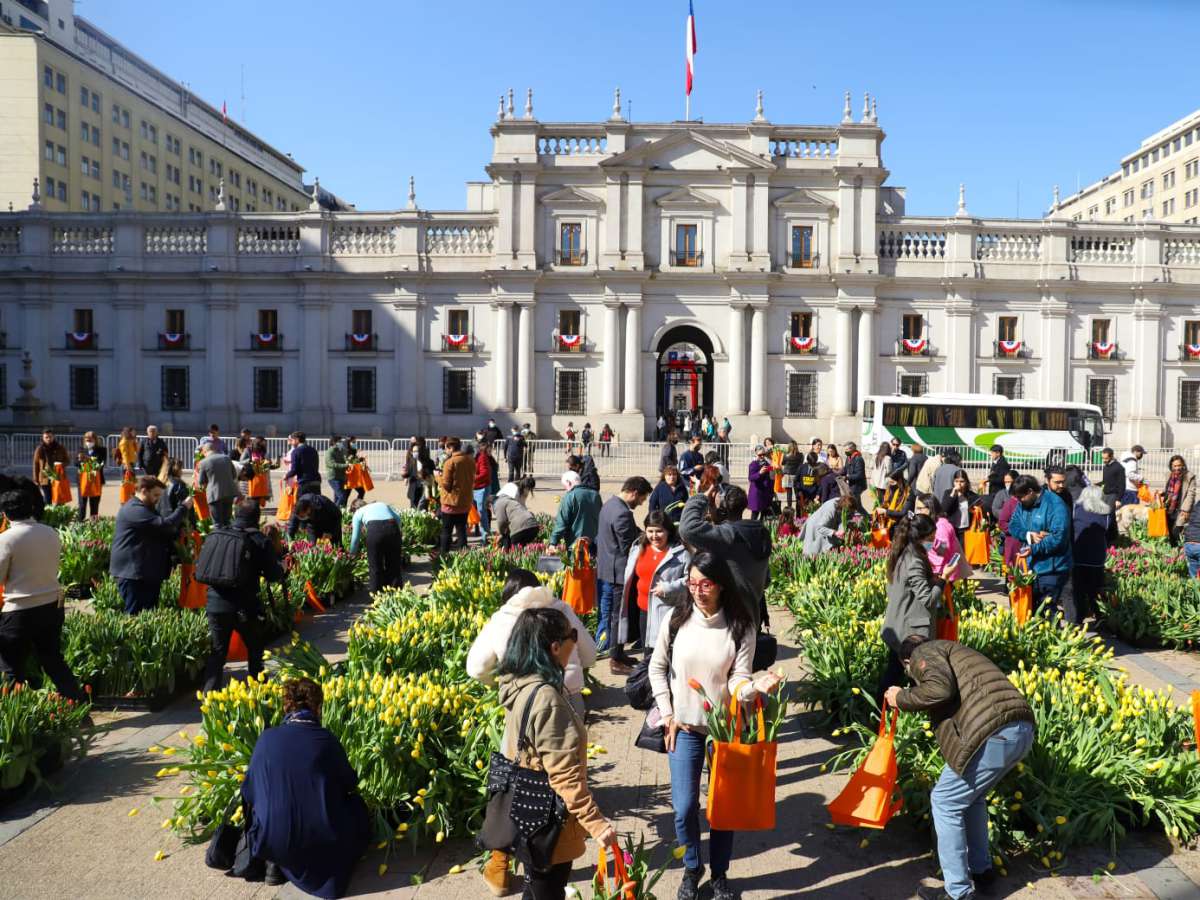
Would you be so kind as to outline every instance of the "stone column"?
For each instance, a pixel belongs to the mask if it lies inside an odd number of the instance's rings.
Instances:
[[[948,345],[943,355],[949,360],[947,389],[951,392],[970,393],[977,388],[972,383],[972,377],[977,369],[975,357],[975,324],[973,311],[969,303],[957,297],[952,303],[948,302],[946,308],[946,316]],[[985,389],[979,385],[980,391]],[[985,390],[990,391],[990,386]]]
[[[1143,297],[1135,303],[1133,314],[1133,342],[1131,347],[1134,360],[1132,394],[1128,417],[1129,429],[1129,444],[1140,443],[1146,446],[1162,446],[1164,420],[1159,388],[1162,377],[1163,350],[1161,321],[1162,307],[1157,303]],[[1118,397],[1117,412],[1121,416],[1121,406]]]
[[[236,289],[231,282],[210,282],[207,301],[208,329],[206,340],[206,363],[202,381],[197,377],[189,387],[193,398],[206,397],[204,418],[233,428],[237,422],[236,407],[233,399],[234,351],[239,345],[236,334]],[[306,383],[305,396],[320,397],[320,393],[313,393]],[[241,346],[245,346],[249,336],[243,336]],[[193,375],[199,375],[199,371],[193,371]],[[201,405],[193,402],[193,408]]]
[[[860,307],[860,315],[858,331],[857,364],[857,405],[860,409],[865,398],[874,392],[874,367],[876,360],[876,349],[874,333],[874,325],[875,307]]]
[[[620,307],[619,302],[606,302],[604,320],[603,376],[602,412],[611,414],[618,412],[619,380]]]
[[[746,412],[744,384],[745,369],[744,346],[745,341],[744,324],[745,303],[735,303],[730,305],[728,369],[728,409],[725,414],[730,415],[742,415]],[[719,416],[721,411],[713,411]]]
[[[642,308],[640,303],[627,304],[627,312],[625,336],[624,414],[641,414],[642,355],[641,350],[641,316]]]
[[[834,416],[849,416],[853,414],[851,366],[853,359],[852,311],[849,306],[839,306],[836,310],[836,353],[834,371]]]
[[[512,407],[511,389],[512,381],[512,367],[511,304],[504,302],[496,302],[491,305],[496,319],[496,346],[493,355],[493,376],[495,380],[495,389],[494,410],[504,412],[511,411]]]
[[[1069,380],[1072,358],[1076,355],[1073,351],[1069,304],[1046,295],[1042,300],[1041,313],[1040,345],[1034,349],[1041,361],[1041,399],[1055,401],[1071,400]]]
[[[117,284],[113,302],[115,317],[112,345],[119,354],[122,361],[116,373],[116,400],[113,410],[114,420],[121,422],[127,422],[140,429],[145,426],[147,414],[146,396],[150,393],[143,388],[142,325],[144,318],[143,303],[135,283]]]
[[[750,415],[755,416],[766,415],[764,397],[765,393],[764,374],[766,359],[765,334],[765,307],[755,305],[752,309],[750,344]]]
[[[517,413],[533,414],[535,401],[534,380],[535,369],[534,365],[533,306],[532,302],[523,302],[518,305],[519,310],[518,335],[517,396]]]
[[[423,417],[425,405],[423,388],[425,367],[421,326],[421,309],[424,303],[418,296],[398,291],[398,298],[392,302],[395,313],[395,332],[394,361],[396,376],[396,401],[394,430],[397,435],[424,434],[427,430]]]

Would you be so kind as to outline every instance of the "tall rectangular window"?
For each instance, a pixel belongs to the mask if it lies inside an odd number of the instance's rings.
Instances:
[[[259,412],[277,412],[282,410],[282,368],[276,367],[267,367],[261,368],[255,367],[254,372],[254,411]]]
[[[274,309],[258,309],[258,333],[265,335],[274,335],[278,333],[278,312]]]
[[[365,368],[360,367],[347,369],[348,412],[357,412],[374,413],[376,409],[376,371],[375,367]]]
[[[794,418],[815,418],[817,414],[817,386],[815,373],[805,373],[789,372],[787,376],[787,416]]]
[[[1110,320],[1106,319],[1093,319],[1091,329],[1093,342],[1104,344],[1109,342],[1110,338]]]
[[[902,338],[909,340],[920,340],[923,336],[923,316],[920,314],[904,314],[902,321]]]
[[[582,265],[583,261],[582,234],[582,223],[561,223],[560,228],[560,265]]]
[[[373,311],[369,309],[357,309],[352,311],[352,333],[359,335],[368,335],[372,333],[373,329]]]
[[[998,320],[998,339],[1002,341],[1017,341],[1017,328],[1018,318],[1015,316],[1000,316]]]
[[[791,336],[795,338],[809,338],[813,337],[813,314],[809,312],[794,312],[790,314],[790,328]]]
[[[1184,422],[1193,422],[1200,421],[1200,380],[1186,380],[1179,381],[1179,401],[1178,420]]]
[[[999,375],[993,375],[993,392],[1006,397],[1011,400],[1021,399],[1023,395],[1023,380],[1021,376]]]
[[[792,226],[791,233],[790,265],[794,268],[808,268],[813,266],[812,238],[813,230],[811,226]]]
[[[70,404],[72,409],[98,409],[98,366],[69,366]]]
[[[927,393],[927,376],[923,374],[904,374],[902,373],[898,375],[898,382],[897,393],[903,396],[907,396],[920,397]]]
[[[1193,346],[1200,346],[1200,320],[1188,320],[1184,322],[1184,343]]]
[[[578,310],[560,309],[558,312],[558,329],[560,335],[577,335],[581,334],[581,312]]]
[[[1115,419],[1115,379],[1111,377],[1088,377],[1087,382],[1087,402],[1100,408],[1104,419],[1110,423]]]
[[[165,332],[172,334],[182,334],[186,332],[186,311],[183,309],[167,309],[165,313]]]
[[[678,224],[675,230],[675,265],[692,267],[701,265],[701,255],[698,243],[698,226],[694,224]]]
[[[443,369],[443,413],[473,413],[473,392],[474,370],[470,369]]]
[[[190,408],[189,367],[171,366],[164,366],[161,370],[161,383],[162,409],[168,411],[185,411]]]
[[[454,335],[465,335],[470,334],[470,317],[469,310],[463,309],[453,309],[448,311],[447,317],[448,325],[448,333]]]
[[[555,414],[563,414],[584,415],[586,411],[586,373],[580,370],[555,369]]]
[[[80,334],[87,333],[92,333],[94,329],[94,317],[93,310],[89,308],[75,308],[73,312],[72,320],[73,324],[73,331]]]

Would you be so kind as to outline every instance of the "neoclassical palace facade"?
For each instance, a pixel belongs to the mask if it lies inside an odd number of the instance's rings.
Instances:
[[[611,118],[600,122],[546,123],[514,107],[511,92],[493,124],[489,181],[468,184],[465,211],[431,211],[417,206],[386,212],[233,213],[221,197],[208,214],[49,213],[36,200],[24,211],[0,215],[0,368],[7,416],[27,351],[46,417],[75,429],[154,422],[181,434],[221,426],[375,434],[471,432],[492,415],[502,425],[528,421],[544,437],[573,424],[610,425],[625,439],[641,439],[663,410],[697,406],[734,421],[735,434],[845,439],[858,433],[857,411],[870,393],[993,392],[1035,400],[1089,400],[1103,407],[1113,442],[1178,447],[1200,442],[1200,228],[1147,221],[1131,224],[973,218],[960,191],[957,213],[944,219],[905,216],[903,189],[889,186],[881,152],[884,135],[871,104],[833,126],[778,126],[759,110],[748,124],[629,123],[615,100]]]

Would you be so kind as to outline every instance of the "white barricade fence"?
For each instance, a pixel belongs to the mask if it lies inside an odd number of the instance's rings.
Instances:
[[[622,479],[637,475],[645,477],[653,483],[658,477],[663,444],[658,442],[628,441],[614,441],[607,445],[593,443],[590,447],[590,454],[602,479]],[[565,470],[565,461],[568,454],[584,455],[584,448],[578,443],[569,444],[565,441],[537,440],[526,448],[523,472],[536,477],[558,478]],[[704,443],[700,449],[706,456],[709,451],[717,452],[719,460],[728,468],[732,481],[745,481],[753,454],[753,444]],[[687,444],[682,441],[676,445],[677,457],[685,451]]]
[[[391,441],[385,439],[367,438],[357,438],[355,443],[360,457],[364,460],[371,473],[373,480],[393,480],[400,467],[394,460],[393,446]]]
[[[9,436],[9,449],[8,453],[9,465],[19,474],[32,475],[32,462],[34,452],[43,439],[41,433],[34,434],[18,433]],[[76,468],[77,455],[83,440],[83,434],[55,434],[55,439],[67,451],[68,459],[67,468],[69,472],[74,473]]]
[[[166,443],[169,457],[180,460],[183,464],[183,469],[188,472],[192,471],[199,439],[191,436],[164,435],[160,433],[159,437]],[[105,469],[115,469],[119,468],[116,458],[116,450],[121,437],[119,434],[110,434],[105,437],[105,444],[108,454],[108,462]],[[147,435],[142,434],[135,436],[140,448],[142,441],[147,440]]]

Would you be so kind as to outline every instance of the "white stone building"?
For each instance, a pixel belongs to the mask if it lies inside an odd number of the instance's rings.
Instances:
[[[1200,440],[1200,228],[1151,222],[1103,225],[1065,220],[978,220],[960,204],[952,218],[907,218],[902,189],[888,187],[874,107],[829,127],[776,125],[759,110],[748,124],[628,123],[615,101],[611,118],[600,122],[546,123],[514,108],[511,91],[492,127],[494,147],[486,182],[469,184],[465,211],[429,211],[415,205],[401,211],[252,214],[50,213],[38,207],[0,217],[0,308],[6,400],[11,401],[25,350],[51,418],[75,429],[155,422],[185,434],[208,426],[370,434],[471,433],[491,415],[502,425],[530,421],[542,437],[588,422],[640,440],[665,405],[696,403],[733,421],[736,434],[846,439],[857,434],[861,399],[872,392],[997,391],[1024,398],[1093,400],[1106,409],[1113,442],[1182,447]]]

